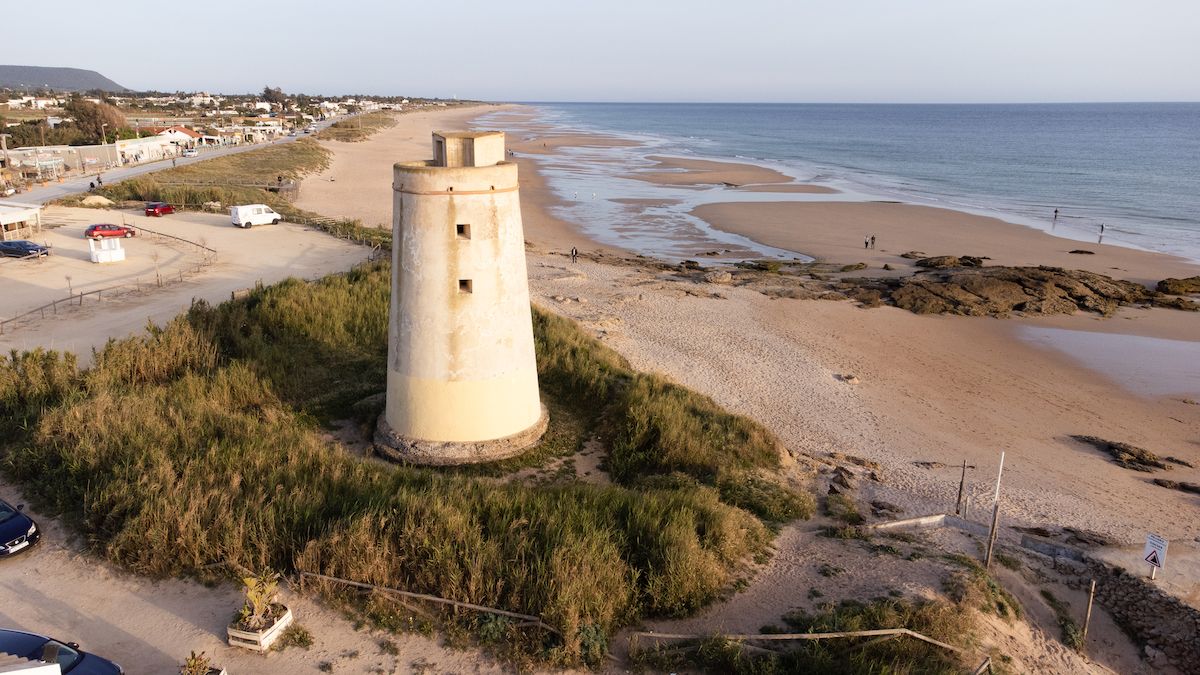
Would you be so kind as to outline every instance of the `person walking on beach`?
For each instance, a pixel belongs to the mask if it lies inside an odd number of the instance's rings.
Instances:
[[[868,249],[870,246],[870,241],[869,237],[864,237],[864,249]]]
[[[573,246],[570,251],[571,261],[573,264],[577,262],[578,251],[576,247]]]
[[[875,249],[876,243],[876,239],[875,235],[871,235],[870,240],[870,247],[871,249]]]

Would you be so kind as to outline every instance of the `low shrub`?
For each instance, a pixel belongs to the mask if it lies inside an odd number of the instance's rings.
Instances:
[[[772,653],[746,650],[742,643],[718,636],[693,643],[637,652],[634,657],[637,665],[662,670],[697,668],[710,672],[756,675],[779,673],[846,674],[907,673],[958,674],[964,666],[954,653],[924,642],[904,637],[883,641],[870,637],[771,643]],[[850,632],[886,628],[906,628],[952,645],[958,645],[972,630],[971,619],[959,607],[944,601],[908,601],[882,599],[869,603],[845,602],[839,605],[828,605],[815,615],[793,612],[783,617],[787,630],[772,626],[769,633],[797,632],[802,633]]]
[[[325,442],[317,420],[352,414],[363,397],[384,391],[389,270],[382,262],[311,283],[288,281],[216,307],[198,304],[188,314],[138,337],[110,343],[97,352],[92,368],[79,372],[71,355],[32,351],[0,361],[0,430],[8,441],[0,466],[49,508],[69,517],[105,556],[129,570],[150,576],[207,575],[218,562],[230,568],[304,570],[540,616],[562,634],[551,643],[525,630],[521,650],[563,663],[594,662],[613,630],[648,615],[685,616],[722,595],[748,560],[766,551],[771,534],[761,519],[785,519],[808,512],[805,497],[757,473],[776,466],[775,442],[762,428],[679,386],[632,371],[624,360],[561,318],[534,312],[543,390],[556,399],[554,452],[568,452],[590,429],[605,429],[622,444],[616,460],[623,486],[507,484],[461,471],[387,465],[354,457]],[[470,621],[447,613],[446,621]]]

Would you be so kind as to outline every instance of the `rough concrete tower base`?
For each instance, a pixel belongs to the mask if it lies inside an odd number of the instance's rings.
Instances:
[[[394,168],[394,227],[386,406],[376,432],[377,452],[387,458],[416,463],[442,465],[487,461],[513,456],[538,441],[549,419],[539,399],[516,164],[505,161],[504,135],[499,132],[435,133],[433,161],[397,163]]]

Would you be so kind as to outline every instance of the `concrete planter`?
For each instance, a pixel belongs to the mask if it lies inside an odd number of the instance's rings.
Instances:
[[[273,625],[261,631],[247,631],[238,629],[231,625],[227,627],[228,645],[245,648],[262,653],[269,651],[274,642],[278,640],[286,629],[293,623],[294,616],[288,607],[280,605],[274,607],[283,607],[283,612]]]

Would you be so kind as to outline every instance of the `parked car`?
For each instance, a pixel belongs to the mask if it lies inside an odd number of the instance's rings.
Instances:
[[[254,225],[271,224],[278,224],[283,217],[265,204],[252,204],[247,205],[232,206],[230,209],[231,221],[233,225],[247,229]]]
[[[78,675],[124,675],[124,670],[116,663],[82,650],[77,642],[62,642],[46,636],[10,629],[0,629],[0,651],[28,659],[35,659],[58,664],[63,674]]]
[[[0,499],[0,558],[10,556],[37,544],[41,536],[40,530],[34,521],[23,513],[23,504],[15,507]]]
[[[199,151],[193,148],[190,148],[183,151],[182,156],[186,158],[193,157],[199,157]]]
[[[49,248],[27,240],[15,240],[13,241],[0,242],[0,256],[21,258],[32,257],[40,257],[49,255]]]
[[[147,202],[144,212],[146,216],[152,216],[161,217],[161,216],[175,213],[175,209],[171,205],[164,202]]]
[[[84,233],[84,237],[98,240],[107,237],[121,237],[128,238],[136,235],[136,231],[132,228],[123,225],[107,224],[94,224],[87,227]]]

